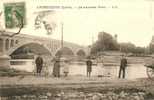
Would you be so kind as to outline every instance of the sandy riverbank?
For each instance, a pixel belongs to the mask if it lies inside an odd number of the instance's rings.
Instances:
[[[5,91],[3,90],[8,90],[10,89],[14,90],[13,88],[17,89],[17,90],[21,88],[25,88],[28,90],[26,91],[31,91],[32,87],[34,89],[38,89],[42,88],[42,89],[46,90],[47,88],[53,90],[53,89],[60,90],[73,90],[88,89],[88,91],[95,91],[113,89],[121,89],[119,88],[126,89],[132,89],[130,88],[138,89],[149,92],[154,93],[154,82],[151,80],[147,78],[143,79],[128,80],[126,79],[116,79],[104,78],[100,78],[92,77],[90,78],[78,76],[73,76],[65,78],[57,78],[47,77],[29,76],[18,76],[16,77],[0,77],[0,88],[2,91],[1,90],[1,94],[6,94],[2,92],[4,92]]]
[[[93,77],[89,78],[81,76],[72,76],[65,78],[42,77],[41,77],[35,76],[30,75],[32,76],[26,76],[6,77],[0,77],[0,97],[5,100],[119,100],[115,98],[121,98],[120,100],[153,100],[154,98],[154,82],[148,78],[142,79],[126,80],[128,79],[112,79],[109,77],[97,78],[99,77]],[[134,98],[140,98],[138,99],[132,99]],[[115,99],[110,99],[111,97]],[[105,98],[107,99],[102,99]]]

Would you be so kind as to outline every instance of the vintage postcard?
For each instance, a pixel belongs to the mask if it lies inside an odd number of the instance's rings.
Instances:
[[[154,0],[0,0],[0,100],[154,100]]]

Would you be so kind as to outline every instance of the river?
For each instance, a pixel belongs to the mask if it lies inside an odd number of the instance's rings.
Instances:
[[[113,78],[117,78],[119,71],[119,67],[118,65],[112,66],[113,65],[109,66],[105,66],[100,63],[96,65],[93,65],[92,68],[92,76],[109,77]],[[126,69],[126,78],[129,79],[143,78],[147,77],[146,68],[143,64],[137,63],[139,64],[129,64],[129,65]],[[33,72],[35,69],[35,65],[33,60],[28,60],[22,59],[24,60],[18,59],[20,60],[11,60],[11,68],[19,69],[20,70],[24,70],[29,72]],[[69,69],[69,75],[76,75],[85,76],[86,74],[86,65],[82,63],[83,64],[71,63],[69,65],[68,63]],[[50,65],[45,69],[44,67],[44,69],[50,74],[52,74],[53,64],[52,64]],[[61,69],[61,74],[63,74],[62,69],[63,71],[63,66]]]

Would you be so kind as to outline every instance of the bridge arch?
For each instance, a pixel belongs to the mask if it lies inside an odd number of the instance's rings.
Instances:
[[[74,56],[74,53],[72,49],[68,47],[65,47],[57,49],[54,55],[57,56],[63,55],[64,56]]]
[[[85,57],[86,56],[86,52],[82,49],[79,49],[76,53],[77,56],[81,56]]]
[[[20,50],[22,51],[23,48],[25,51],[25,49],[29,49],[31,53],[32,52],[36,54],[44,54],[51,55],[50,49],[44,45],[40,43],[32,42],[27,42],[29,43],[21,44],[17,45],[17,46],[10,49],[7,53],[9,55],[15,54],[21,51]]]

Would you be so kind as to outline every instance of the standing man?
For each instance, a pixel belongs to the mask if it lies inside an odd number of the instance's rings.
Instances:
[[[91,76],[92,68],[92,60],[91,62],[90,58],[86,61],[87,69],[87,77],[90,77]]]
[[[43,59],[40,54],[39,55],[36,59],[35,62],[36,66],[36,70],[38,76],[39,74],[40,76],[41,72],[43,65]]]
[[[121,72],[122,74],[123,72],[122,77],[125,78],[125,70],[127,66],[127,59],[123,56],[125,55],[122,55],[122,59],[121,60],[119,73],[119,79],[121,76]]]

